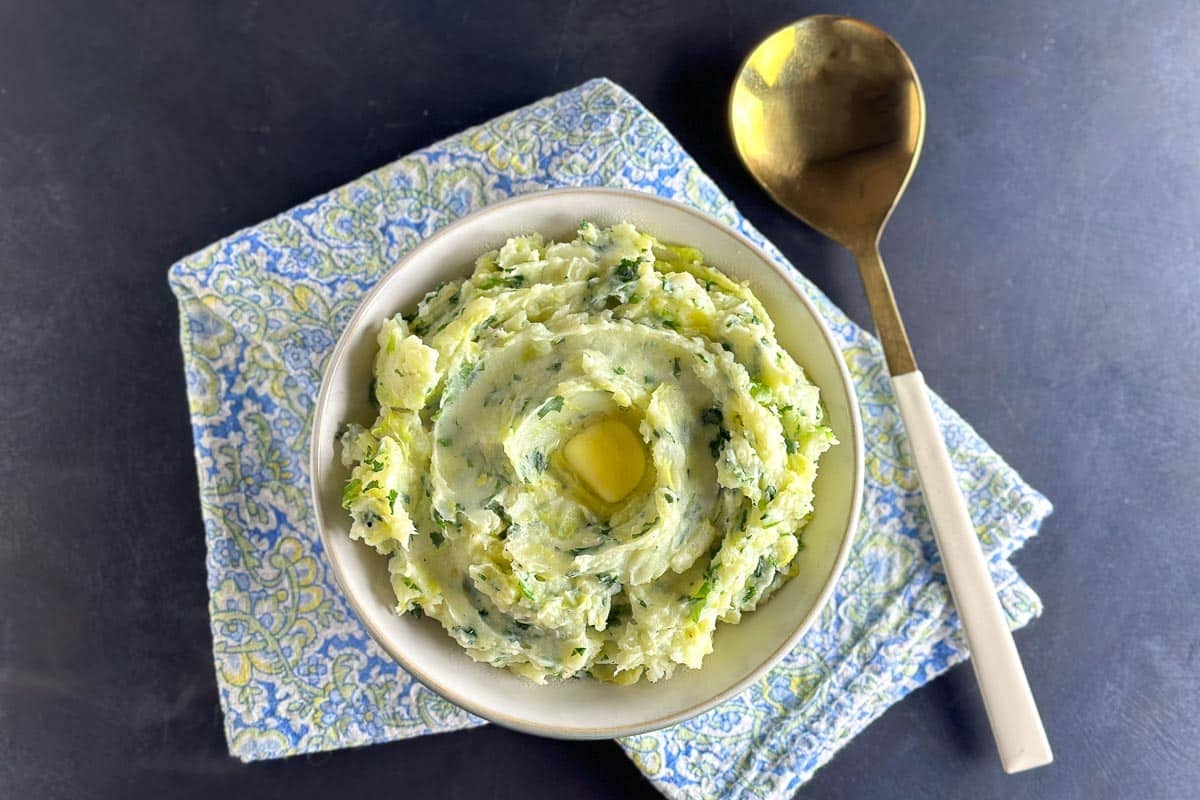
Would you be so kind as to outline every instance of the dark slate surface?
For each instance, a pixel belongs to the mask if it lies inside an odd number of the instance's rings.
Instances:
[[[802,793],[814,797],[1193,797],[1200,779],[1200,542],[1197,538],[1200,396],[1200,77],[1200,7],[1191,2],[856,2],[837,8],[795,2],[618,4],[611,2],[446,4],[352,3],[66,3],[6,1],[0,15],[0,797],[364,797],[397,792],[406,797],[583,798],[655,796],[613,744],[546,742],[495,728],[245,767],[224,753],[207,627],[204,558],[175,315],[164,272],[173,259],[465,126],[598,75],[613,77],[649,105],[764,232],[860,322],[868,318],[849,258],[770,205],[735,162],[722,119],[726,90],[741,56],[763,35],[793,18],[830,9],[863,16],[893,31],[919,66],[929,101],[929,131],[923,161],[883,245],[927,379],[1058,507],[1017,563],[1048,604],[1045,616],[1017,636],[1059,760],[1050,768],[1011,778],[1000,773],[969,669],[960,667],[888,712],[821,771]]]

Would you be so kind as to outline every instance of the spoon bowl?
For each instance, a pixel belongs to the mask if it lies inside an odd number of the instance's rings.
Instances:
[[[752,52],[740,69],[730,101],[730,120],[737,152],[755,178],[779,204],[816,229],[855,252],[875,243],[915,168],[924,137],[924,98],[916,72],[904,51],[880,29],[852,18],[823,15],[806,18],[771,35]]]

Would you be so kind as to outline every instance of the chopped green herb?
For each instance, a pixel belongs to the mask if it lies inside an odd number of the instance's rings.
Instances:
[[[712,592],[715,587],[716,581],[715,577],[707,577],[695,594],[691,595],[689,599],[692,604],[690,617],[693,622],[698,622],[705,606],[705,602],[707,598]]]
[[[626,369],[622,366],[617,366],[614,370],[615,374],[620,375],[626,374]]]
[[[438,438],[437,441],[438,445],[449,448],[453,445],[453,440],[449,438]]]
[[[586,651],[586,647],[578,647],[573,649],[573,655],[583,655]]]
[[[556,395],[545,402],[536,414],[540,420],[550,413],[559,411],[562,409],[564,401],[563,397]]]
[[[360,497],[361,493],[361,480],[357,479],[352,479],[347,484],[343,492],[342,505],[344,509],[349,510],[354,501]]]
[[[616,276],[623,282],[628,282],[634,280],[638,277],[638,269],[639,259],[623,259],[619,264],[615,271]]]
[[[751,397],[759,403],[763,403],[771,399],[772,395],[770,388],[760,381],[756,379],[751,381],[749,391]]]
[[[520,288],[524,283],[525,279],[523,275],[515,274],[504,276],[497,274],[492,274],[482,279],[478,286],[479,290],[484,291],[495,288],[502,285],[508,288]]]
[[[441,532],[437,531],[432,531],[430,534],[430,538],[435,547],[440,548],[444,541],[444,536]]]
[[[388,495],[389,509],[389,513],[394,514],[395,512],[395,502],[399,493],[395,490],[389,490]]]
[[[722,448],[725,443],[731,440],[731,436],[728,430],[721,426],[718,432],[718,436],[709,442],[710,455],[715,459],[719,458],[721,453]]]
[[[364,492],[380,488],[380,484],[378,480],[373,480],[361,488]]]
[[[661,517],[657,516],[649,522],[638,532],[631,538],[638,538],[644,535],[652,529],[659,521]]]

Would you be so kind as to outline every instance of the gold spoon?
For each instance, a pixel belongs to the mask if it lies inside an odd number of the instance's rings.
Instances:
[[[1053,755],[931,406],[923,378],[916,365],[878,248],[881,233],[914,169],[924,136],[924,97],[915,71],[905,52],[881,30],[856,19],[819,14],[779,30],[760,43],[743,64],[732,91],[729,114],[737,152],[752,174],[778,203],[812,227],[848,248],[855,255],[908,436],[949,586],[965,630],[977,679],[1005,772],[1012,773],[1051,763]]]

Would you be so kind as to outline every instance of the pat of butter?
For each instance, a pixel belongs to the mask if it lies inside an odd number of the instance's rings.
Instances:
[[[627,425],[616,419],[606,419],[589,426],[569,440],[562,451],[565,462],[586,488],[606,503],[616,503],[627,495],[640,483],[645,471],[645,454],[642,441]]]

